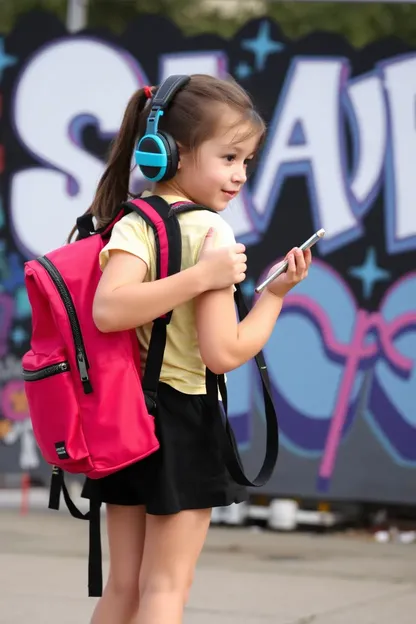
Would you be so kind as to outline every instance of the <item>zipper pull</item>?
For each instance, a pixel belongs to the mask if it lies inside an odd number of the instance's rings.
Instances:
[[[77,353],[78,366],[85,394],[92,393],[93,390],[90,382],[87,370],[85,359],[83,354],[80,350]]]

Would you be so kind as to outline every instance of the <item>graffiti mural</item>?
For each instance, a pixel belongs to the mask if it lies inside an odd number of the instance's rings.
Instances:
[[[315,260],[309,278],[288,296],[280,319],[265,350],[280,422],[282,443],[281,460],[265,492],[301,496],[413,502],[416,461],[416,201],[414,101],[416,93],[416,52],[398,41],[378,41],[362,50],[353,50],[344,39],[331,34],[315,33],[295,42],[286,38],[275,22],[260,19],[249,22],[229,41],[211,35],[186,38],[170,22],[153,16],[140,17],[119,37],[88,31],[70,36],[60,22],[48,14],[32,13],[20,21],[9,35],[1,39],[0,62],[2,101],[2,197],[0,254],[1,446],[0,470],[14,465],[35,469],[40,462],[31,432],[20,375],[20,357],[28,347],[30,311],[22,280],[22,262],[63,244],[76,218],[87,209],[104,166],[105,153],[119,126],[127,100],[138,86],[158,83],[169,74],[198,72],[234,77],[251,93],[268,124],[268,137],[245,190],[230,205],[225,214],[239,240],[248,245],[249,269],[244,288],[247,298],[254,302],[254,286],[278,258],[323,226],[327,234],[314,250]],[[260,388],[250,363],[229,375],[231,415],[245,463],[255,469],[264,446]],[[132,190],[144,189],[144,181],[135,169],[131,181]]]
[[[0,274],[1,278],[0,303],[0,385],[1,389],[0,400],[0,443],[7,447],[20,446],[16,459],[18,470],[28,471],[38,468],[40,463],[39,456],[33,436],[28,411],[28,407],[23,382],[21,378],[21,360],[22,350],[27,346],[30,328],[30,308],[23,282],[23,268],[22,259],[17,252],[10,251],[10,240],[2,226],[0,233]],[[5,449],[2,449],[1,458],[6,459]],[[0,458],[0,470],[3,463]]]

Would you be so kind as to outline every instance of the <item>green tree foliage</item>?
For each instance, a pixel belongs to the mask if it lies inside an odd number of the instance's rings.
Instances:
[[[416,44],[416,4],[399,3],[361,3],[355,2],[349,3],[327,2],[270,2],[267,14],[281,24],[284,33],[288,36],[296,39],[310,32],[321,30],[328,31],[343,35],[355,46],[360,47],[377,39],[388,36],[397,36],[411,44]]]
[[[12,29],[16,21],[20,15],[34,9],[41,9],[50,11],[65,21],[66,17],[66,1],[64,0],[0,0],[0,32],[5,33]]]
[[[264,14],[276,20],[289,37],[297,38],[317,30],[324,30],[344,35],[354,45],[358,47],[379,38],[392,35],[399,37],[411,44],[416,45],[416,4],[394,3],[374,3],[302,2],[267,0]],[[238,11],[233,15],[226,15],[210,8],[206,3],[204,8],[201,0],[89,0],[88,23],[89,27],[103,27],[120,33],[129,21],[141,14],[149,13],[162,15],[173,21],[187,34],[216,33],[224,37],[230,37],[254,14],[252,4],[244,0],[240,0]],[[0,31],[5,32],[11,29],[20,14],[35,8],[50,10],[65,21],[67,9],[67,0],[0,0]],[[224,5],[229,1],[223,0]]]
[[[202,0],[90,0],[89,23],[92,27],[99,27],[111,25],[112,29],[119,32],[123,30],[127,22],[142,14],[155,14],[164,16],[179,26],[184,33],[191,35],[207,32],[215,33],[225,37],[229,37],[252,16],[252,12],[242,0],[242,10],[238,10],[238,14],[227,18],[216,11],[206,11],[201,8]],[[117,11],[113,9],[117,1]]]

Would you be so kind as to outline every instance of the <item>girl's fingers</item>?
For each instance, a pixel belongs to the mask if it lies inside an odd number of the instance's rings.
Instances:
[[[304,259],[306,264],[306,268],[308,269],[311,263],[312,259],[312,254],[311,249],[309,249],[304,252]]]
[[[287,272],[288,276],[291,280],[295,280],[297,270],[296,269],[296,265],[295,256],[293,252],[290,252],[288,256],[288,267]]]
[[[296,249],[295,252],[296,264],[297,272],[298,276],[301,276],[306,270],[306,264],[304,256],[304,254],[300,249]]]
[[[288,263],[288,268],[286,273],[288,281],[296,283],[304,279],[308,275],[308,271],[312,258],[312,254],[310,249],[303,252],[298,248],[294,248],[287,254],[286,259]]]

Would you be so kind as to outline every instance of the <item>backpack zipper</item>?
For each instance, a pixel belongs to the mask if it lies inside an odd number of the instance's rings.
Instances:
[[[41,380],[70,370],[69,363],[66,361],[48,366],[32,371],[23,368],[23,381],[29,382]]]
[[[82,337],[80,326],[72,298],[68,289],[61,275],[56,267],[47,257],[44,256],[36,259],[48,273],[57,289],[64,304],[69,319],[76,351],[77,362],[82,384],[85,394],[90,394],[93,390],[89,378],[87,370],[89,366]]]

